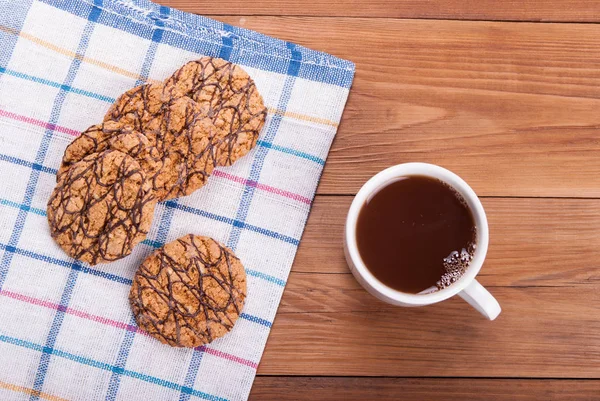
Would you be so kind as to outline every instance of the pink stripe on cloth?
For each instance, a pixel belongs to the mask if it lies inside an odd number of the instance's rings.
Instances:
[[[203,346],[194,348],[197,350],[205,352],[209,354],[242,364],[253,368],[254,369],[258,369],[258,364],[254,362],[236,356]]]
[[[72,136],[79,136],[80,132],[75,130],[53,124],[22,115],[6,111],[0,109],[0,116],[12,119],[17,121],[24,122],[29,124],[34,125],[47,129],[54,131],[65,133]]]
[[[1,295],[21,301],[40,306],[43,306],[47,308],[59,310],[59,305],[51,302],[41,300],[27,296],[19,294],[9,291],[5,290],[1,290],[0,295]]]
[[[0,295],[31,304],[61,311],[65,313],[96,322],[118,328],[134,332],[149,337],[153,336],[135,326],[130,325],[125,323],[106,318],[71,308],[62,306],[58,304],[6,290],[0,290]],[[249,360],[227,353],[204,346],[200,346],[195,349],[218,357],[257,369],[258,364]]]
[[[142,334],[147,334],[135,326],[105,318],[95,315],[89,314],[85,312],[73,309],[74,308],[65,308],[64,312],[75,316],[97,322],[102,324],[109,325],[115,327]]]
[[[296,200],[309,205],[313,202],[309,198],[287,191],[283,190],[263,184],[261,184],[255,181],[246,179],[223,172],[219,170],[213,171],[213,175],[219,177],[227,179],[235,182],[254,187],[258,189]]]
[[[130,331],[137,332],[143,332],[136,327],[131,325],[84,312],[71,308],[62,306],[58,304],[46,301],[5,290],[0,290],[0,295],[24,302],[52,309],[59,310],[65,313],[103,324]]]
[[[310,205],[313,202],[308,198],[301,195],[260,183],[252,180],[249,180],[223,172],[219,170],[215,170],[213,173],[215,176],[239,183],[257,188],[257,189],[272,193],[285,197]],[[68,128],[49,123],[22,115],[17,114],[0,109],[0,116],[48,129],[59,132],[65,133],[72,136],[79,136],[81,132]]]

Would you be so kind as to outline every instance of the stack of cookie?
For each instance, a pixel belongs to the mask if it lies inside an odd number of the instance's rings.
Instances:
[[[206,57],[185,64],[164,82],[145,84],[132,89],[120,96],[105,116],[103,122],[88,129],[66,148],[57,176],[57,184],[48,203],[48,219],[52,236],[61,248],[72,257],[92,265],[114,261],[129,255],[135,246],[145,238],[150,228],[156,203],[190,194],[204,185],[216,166],[231,165],[254,147],[265,121],[267,112],[262,99],[253,81],[243,69],[222,59]],[[217,296],[218,300],[234,308],[227,315],[239,313],[245,292],[245,276],[233,279],[231,273],[233,253],[209,238],[191,236],[180,239],[155,252],[139,269],[131,295],[132,303],[139,298],[136,315],[150,311],[141,298],[156,306],[156,298],[144,296],[142,281],[156,290],[161,283],[170,285],[168,294],[155,290],[159,300],[177,296],[172,287],[173,276],[180,284],[186,280],[172,269],[178,258],[169,258],[171,265],[167,278],[160,279],[159,271],[149,282],[143,266],[160,251],[166,255],[168,246],[176,249],[193,247],[198,256],[185,256],[194,259],[192,265],[199,266],[198,261],[203,261],[205,267],[189,274],[202,284],[202,274],[209,274],[203,279],[207,283],[213,281],[223,288],[223,281],[243,283],[243,287]],[[176,325],[178,332],[154,336],[172,345],[194,346],[214,338],[211,332],[218,332],[212,321],[224,322],[225,316],[206,318],[205,336],[193,336],[195,340],[180,341],[182,328],[170,309],[164,310],[159,306],[147,322],[158,334],[157,323],[162,320],[156,315],[165,312],[170,316],[160,327]],[[183,295],[205,312],[212,307],[203,304],[202,285],[192,288],[186,283]],[[228,270],[228,278],[222,278],[218,272],[224,265]],[[180,305],[180,301],[167,303]],[[201,256],[203,250],[208,256]]]
[[[67,147],[57,177],[57,185],[48,204],[48,218],[53,238],[69,256],[93,265],[113,261],[129,255],[136,244],[144,239],[150,227],[156,202],[188,195],[204,185],[215,167],[230,165],[246,154],[254,147],[266,117],[266,109],[253,81],[243,69],[224,60],[206,57],[185,64],[163,83],[152,83],[133,88],[118,98],[106,115],[103,122],[88,129]]]

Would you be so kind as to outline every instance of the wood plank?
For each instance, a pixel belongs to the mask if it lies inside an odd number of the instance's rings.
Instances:
[[[264,375],[462,377],[499,377],[600,378],[600,286],[514,288],[510,287],[496,287],[491,289],[503,308],[503,313],[493,322],[487,321],[463,301],[455,297],[440,304],[417,308],[390,307],[374,299],[364,292],[349,275],[334,275],[312,274],[302,282],[293,277],[289,281],[281,308],[277,316],[258,372]]]
[[[600,393],[600,382],[587,380],[559,380],[453,379],[375,378],[289,377],[259,377],[255,378],[250,400],[261,400],[270,399],[284,401],[316,399],[321,400],[371,400],[436,401],[512,401],[516,400],[525,401],[588,401],[596,399]]]
[[[419,308],[401,308],[382,303],[363,290],[346,268],[341,250],[341,226],[351,198],[343,196],[318,196],[298,256],[287,285],[259,371],[266,375],[499,377],[600,378],[600,271],[598,263],[600,248],[600,199],[483,199],[489,216],[492,238],[488,261],[478,279],[496,296],[503,308],[502,314],[494,323],[484,319],[463,301],[456,297],[440,304]]]
[[[283,314],[298,313],[391,313],[398,313],[403,317],[404,311],[396,312],[398,308],[380,301],[372,296],[361,287],[351,274],[292,273],[289,280],[278,312]],[[594,282],[568,286],[532,286],[524,287],[495,285],[493,280],[486,278],[479,278],[480,282],[489,289],[502,305],[508,296],[514,296],[522,299],[521,294],[543,294],[539,297],[549,294],[575,294],[572,289],[578,289],[585,294],[600,290],[600,283]],[[479,317],[477,313],[459,299],[454,308],[458,313],[465,314],[470,318]],[[590,298],[581,300],[581,302],[589,302]],[[437,309],[436,305],[425,309]],[[599,306],[588,306],[596,310]],[[427,312],[419,312],[414,315],[420,315]],[[408,316],[412,316],[413,312],[408,312]],[[597,296],[591,299],[600,299]]]
[[[424,161],[443,165],[464,177],[480,195],[511,196],[600,197],[600,112],[600,25],[510,23],[338,18],[264,17],[219,17],[227,22],[244,26],[353,60],[357,66],[356,76],[344,117],[328,161],[318,192],[322,194],[353,194],[372,175],[391,165],[411,161]]]
[[[312,1],[304,0],[295,1],[289,0],[264,0],[253,2],[238,0],[229,1],[226,6],[218,2],[201,2],[197,0],[162,0],[161,3],[187,11],[201,14],[270,15],[338,16],[400,18],[466,19],[485,20],[591,22],[600,21],[600,10],[595,0],[583,0],[571,1],[567,4],[558,0],[507,1],[484,0],[474,1],[440,0],[411,1],[407,0],[376,0],[366,3],[361,0]]]
[[[490,246],[485,264],[480,274],[481,281],[486,284],[498,286],[568,286],[589,283],[600,284],[600,200],[589,199],[497,198],[483,198],[482,202],[487,213],[490,230]],[[343,232],[346,215],[353,197],[347,196],[317,196],[293,266],[293,273],[349,273],[344,259],[342,247]]]

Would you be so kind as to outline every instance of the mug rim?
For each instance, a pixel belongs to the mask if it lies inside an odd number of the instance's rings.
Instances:
[[[378,173],[372,177],[360,188],[351,205],[347,216],[345,228],[345,236],[346,254],[350,257],[353,267],[352,272],[357,273],[376,294],[382,296],[387,302],[405,304],[417,306],[436,303],[447,299],[457,294],[466,288],[475,278],[479,272],[486,257],[489,241],[489,230],[485,211],[479,199],[473,190],[464,180],[454,173],[442,167],[427,163],[412,162],[400,164],[390,167]],[[399,291],[384,284],[369,271],[359,253],[356,238],[356,227],[359,214],[362,207],[370,195],[390,184],[398,178],[417,175],[435,178],[449,185],[462,195],[473,215],[477,231],[477,247],[473,258],[467,270],[456,282],[441,290],[425,294],[412,294]]]

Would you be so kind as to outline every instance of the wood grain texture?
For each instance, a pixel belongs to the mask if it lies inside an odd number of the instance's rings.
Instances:
[[[374,299],[360,288],[351,275],[308,274],[301,280],[294,276],[290,281],[259,368],[259,373],[277,375],[401,376],[486,377],[537,377],[600,378],[600,294],[597,286],[551,287],[494,287],[489,289],[502,305],[503,313],[491,324],[464,302],[456,297],[442,303],[420,308],[395,308]]]
[[[415,21],[344,18],[219,17],[226,21],[290,40],[352,60],[356,63],[356,77],[341,125],[328,160],[318,194],[353,194],[372,175],[391,165],[411,161],[431,162],[449,168],[467,180],[479,195],[506,196],[599,197],[600,191],[600,103],[600,25],[548,24],[442,21]]]
[[[275,399],[282,401],[293,401],[304,399],[360,401],[364,400],[443,401],[541,401],[589,401],[596,400],[600,391],[600,383],[596,381],[580,380],[550,380],[454,379],[382,378],[280,377],[257,377],[249,400]]]
[[[489,0],[470,1],[448,0],[425,0],[421,1],[401,0],[377,0],[365,2],[364,0],[329,0],[325,1],[293,0],[264,0],[251,2],[240,0],[229,1],[226,5],[218,2],[205,2],[198,0],[162,0],[162,3],[190,12],[205,14],[266,15],[288,15],[352,17],[413,18],[491,20],[537,21],[592,22],[600,21],[600,8],[595,0],[577,0],[566,3],[558,0],[503,1]]]
[[[478,279],[493,293],[504,309],[497,321],[488,322],[459,298],[423,308],[401,308],[382,303],[364,291],[348,271],[341,250],[343,220],[351,199],[345,196],[318,196],[294,268],[287,285],[259,371],[266,375],[392,376],[539,377],[600,378],[600,234],[597,228],[600,221],[600,200],[584,199],[483,199],[490,222],[492,238],[489,256]]]
[[[482,202],[487,214],[490,231],[490,244],[486,261],[479,276],[484,283],[497,286],[569,286],[594,284],[600,286],[600,200],[592,199],[497,198],[483,198]],[[342,250],[343,232],[346,215],[353,197],[347,196],[317,196],[292,270],[297,273],[348,273]]]

